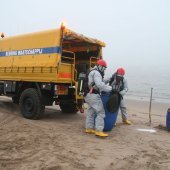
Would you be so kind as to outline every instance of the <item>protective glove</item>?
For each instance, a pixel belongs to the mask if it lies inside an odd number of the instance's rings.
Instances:
[[[119,93],[121,99],[123,100],[123,96]]]
[[[112,87],[111,86],[107,86],[107,91],[101,91],[102,94],[106,94],[111,92],[112,91]]]
[[[126,93],[126,91],[124,90],[120,91],[119,94],[123,97]]]
[[[112,86],[108,86],[108,89],[111,93],[112,89]]]

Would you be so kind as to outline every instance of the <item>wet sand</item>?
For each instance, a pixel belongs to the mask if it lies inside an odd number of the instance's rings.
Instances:
[[[134,123],[130,126],[122,124],[121,119],[121,115],[119,114],[117,125],[109,134],[109,137],[105,139],[98,138],[93,135],[85,134],[84,129],[85,119],[86,115],[81,113],[75,114],[63,114],[57,106],[47,107],[43,119],[39,120],[29,120],[22,117],[20,113],[17,105],[13,104],[9,98],[4,97],[0,97],[0,170],[94,170],[146,170],[166,170],[170,169],[170,132],[165,130],[166,114],[167,110],[170,105],[163,103],[155,103],[153,100],[151,113],[152,115],[152,123],[149,127],[149,115],[148,117],[149,102],[133,100],[127,100],[129,119]],[[157,131],[154,133],[139,131],[136,129],[153,129]]]

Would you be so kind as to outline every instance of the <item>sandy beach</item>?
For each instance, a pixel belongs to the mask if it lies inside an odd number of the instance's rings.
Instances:
[[[100,139],[93,135],[85,134],[84,129],[86,114],[63,114],[57,106],[47,107],[43,119],[39,120],[30,120],[23,118],[19,111],[18,106],[12,103],[10,98],[0,97],[0,170],[94,170],[166,170],[170,169],[170,132],[165,130],[166,114],[167,110],[170,106],[165,103],[157,103],[153,101],[151,115],[152,113],[152,122],[150,126],[148,113],[150,103],[142,100],[127,100],[128,111],[129,119],[134,123],[130,126],[122,124],[121,119],[121,115],[119,114],[117,125],[109,134],[109,137],[105,139]],[[156,131],[152,133],[147,131],[140,131],[137,129],[154,130]]]

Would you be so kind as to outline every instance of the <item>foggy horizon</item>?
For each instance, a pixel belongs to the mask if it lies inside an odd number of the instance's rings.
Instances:
[[[118,67],[125,67],[126,69],[139,67],[143,68],[156,67],[165,67],[169,65],[170,61],[170,50],[169,46],[170,42],[170,9],[170,2],[167,0],[142,0],[144,1],[136,0],[120,0],[122,1],[109,0],[100,2],[96,0],[83,2],[76,0],[69,2],[65,0],[61,1],[43,0],[31,1],[21,0],[16,0],[12,1],[8,0],[0,0],[1,5],[3,6],[0,11],[0,15],[3,16],[0,25],[0,32],[4,32],[6,36],[10,36],[46,30],[60,27],[61,22],[66,22],[68,28],[83,35],[98,39],[106,43],[106,46],[103,50],[103,56],[108,64],[108,70],[117,68]]]

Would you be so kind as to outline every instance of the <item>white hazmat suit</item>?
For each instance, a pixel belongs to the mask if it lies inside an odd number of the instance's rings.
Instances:
[[[123,80],[118,83],[117,84],[116,77],[116,73],[114,73],[111,78],[105,79],[104,81],[106,84],[109,83],[111,82],[111,83],[110,86],[111,85],[113,89],[113,90],[117,91],[122,96],[120,104],[120,109],[122,114],[122,118],[123,122],[125,120],[127,120],[127,113],[126,104],[124,99],[124,95],[126,94],[128,90],[128,86],[127,81],[124,77]],[[113,77],[113,81],[112,82],[111,81],[111,80]]]
[[[100,94],[100,92],[111,92],[112,88],[111,86],[107,85],[103,82],[103,78],[100,72],[99,71],[97,66],[95,66],[89,74],[88,77],[88,82],[89,88],[93,88],[94,89],[88,93],[87,94],[85,98],[86,103],[90,106],[89,107],[87,111],[86,124],[86,129],[95,129],[96,131],[100,131],[102,132],[104,128],[104,121],[105,113],[103,105]],[[96,119],[95,117],[96,114]],[[95,123],[95,128],[94,126]],[[93,84],[93,87],[92,86]]]

